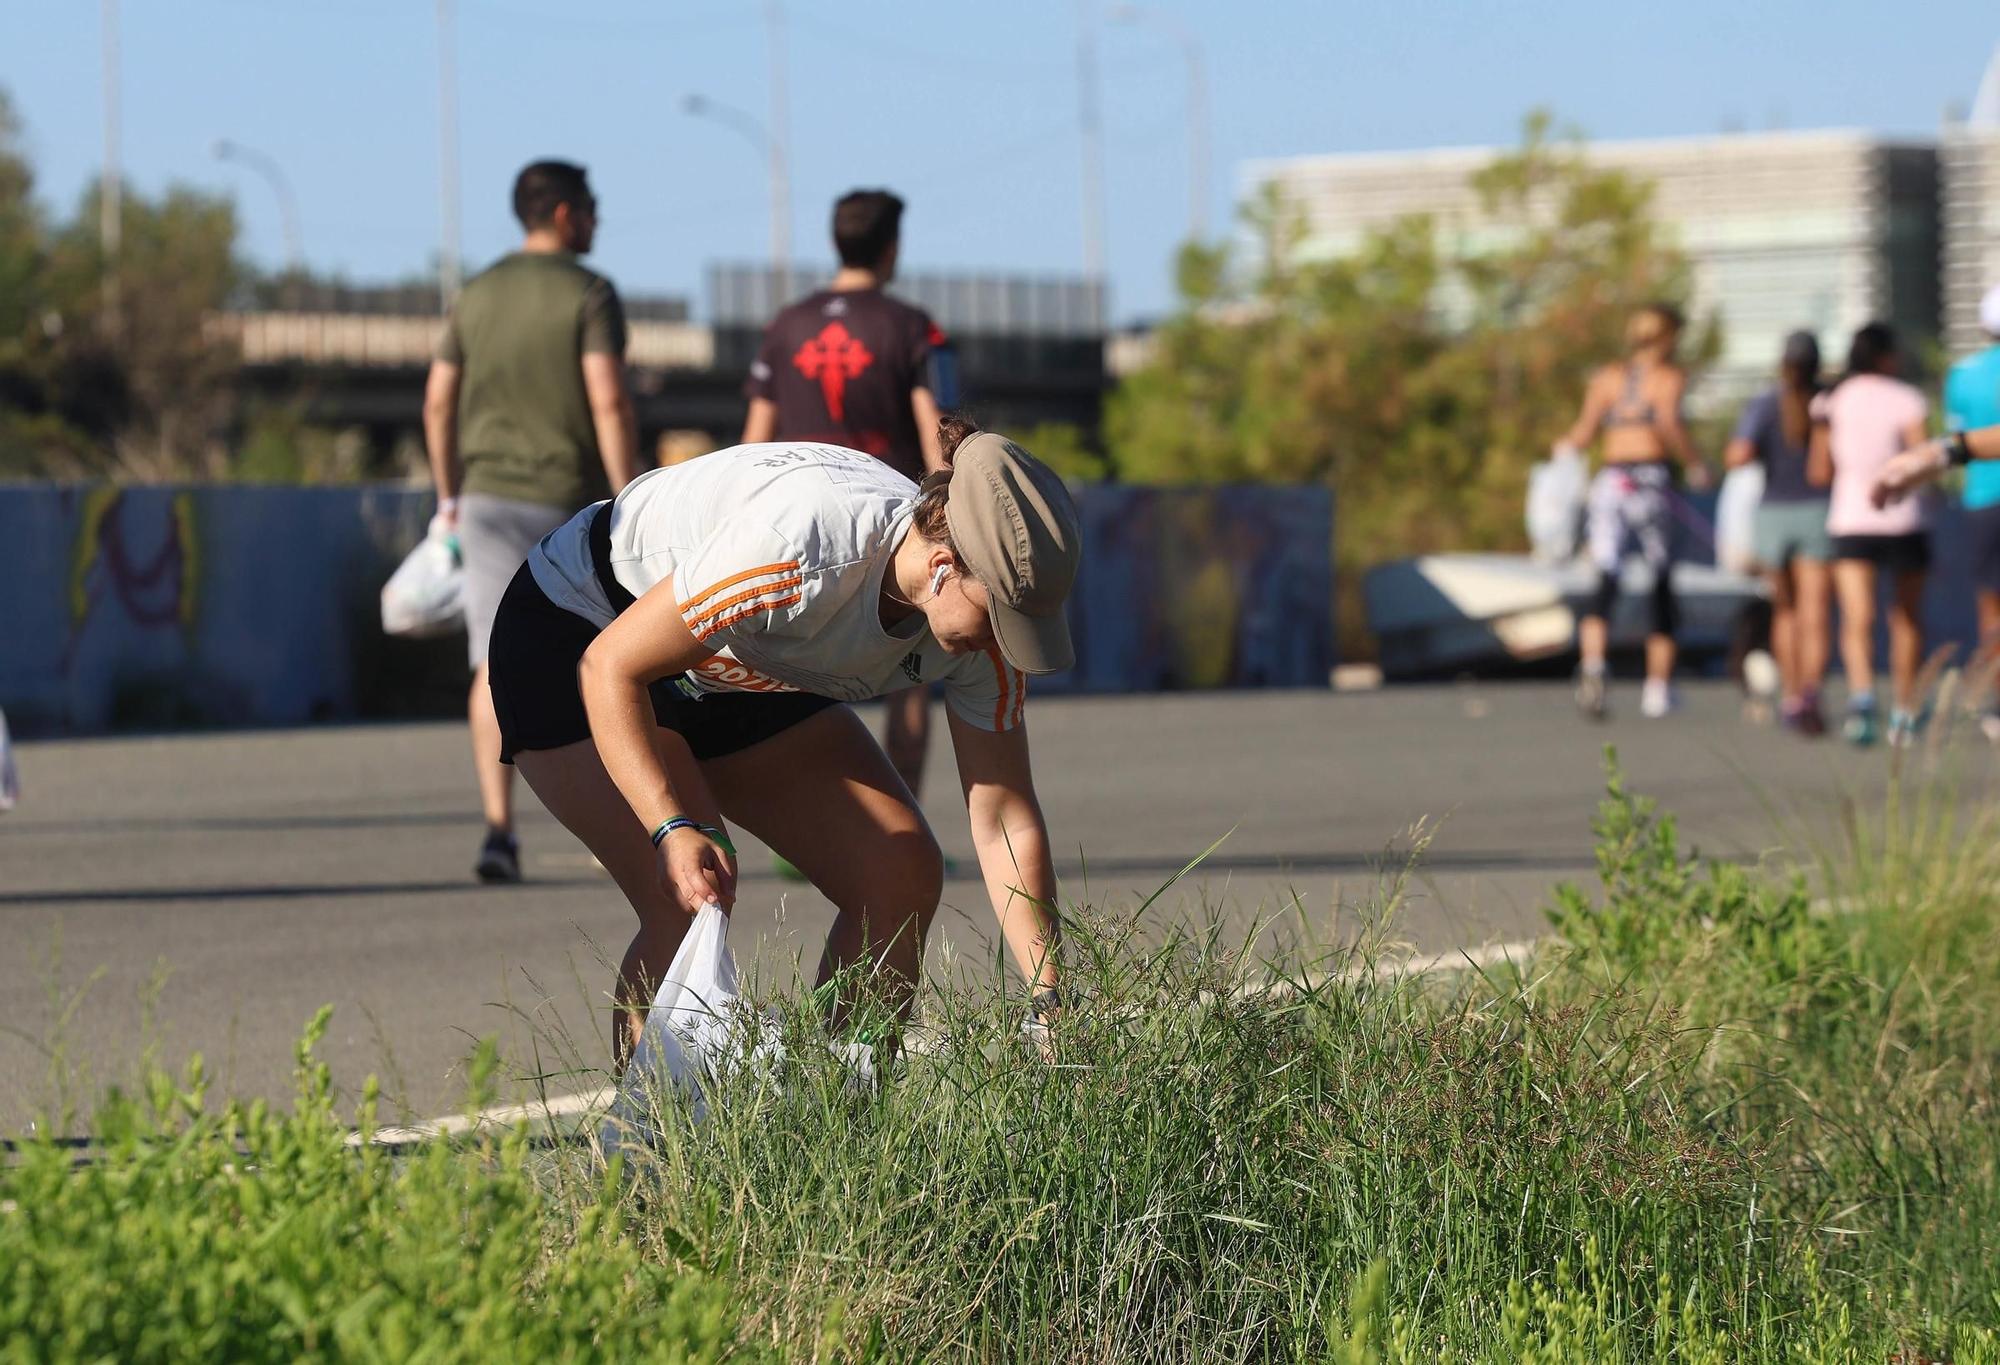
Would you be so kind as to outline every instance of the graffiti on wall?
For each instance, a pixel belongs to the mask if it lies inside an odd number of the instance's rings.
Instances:
[[[198,547],[193,494],[182,490],[164,499],[140,497],[115,487],[94,487],[83,496],[72,552],[68,584],[70,636],[64,652],[65,672],[73,672],[82,642],[99,612],[114,613],[113,630],[170,631],[182,645],[195,620],[198,582]]]
[[[433,677],[423,670],[463,670],[461,649],[405,650],[379,636],[374,599],[391,568],[424,531],[429,494],[413,489],[143,488],[0,488],[0,706],[22,731],[87,733],[125,726],[288,724],[371,713],[409,714],[462,706],[463,673]],[[1071,606],[1079,654],[1077,667],[1037,690],[1103,692],[1246,686],[1324,686],[1331,661],[1331,504],[1325,490],[1252,488],[1165,490],[1105,486],[1079,490],[1086,559]]]

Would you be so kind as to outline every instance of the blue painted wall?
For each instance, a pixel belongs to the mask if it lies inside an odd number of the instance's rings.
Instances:
[[[456,713],[464,688],[462,641],[387,641],[377,626],[376,593],[393,566],[421,534],[430,510],[429,494],[400,487],[342,488],[0,486],[0,704],[19,733],[89,733],[123,727],[292,724],[362,715]],[[1072,605],[1080,658],[1072,673],[1037,682],[1037,690],[1106,692],[1230,686],[1324,686],[1332,659],[1332,504],[1326,489],[1238,488],[1163,490],[1103,486],[1079,491],[1086,538],[1085,569]]]

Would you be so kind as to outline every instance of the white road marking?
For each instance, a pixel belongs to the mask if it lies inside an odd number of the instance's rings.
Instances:
[[[606,1086],[589,1091],[551,1097],[546,1100],[488,1107],[469,1115],[451,1115],[409,1126],[377,1128],[365,1138],[359,1131],[351,1133],[346,1140],[348,1146],[361,1146],[365,1141],[386,1145],[402,1145],[456,1134],[487,1126],[510,1127],[521,1123],[570,1115],[609,1105],[615,1094],[614,1087]]]
[[[365,1138],[358,1130],[347,1137],[347,1146],[360,1146],[367,1142],[385,1145],[403,1145],[453,1135],[490,1126],[503,1127],[608,1108],[617,1093],[614,1086],[604,1086],[588,1091],[550,1097],[546,1100],[488,1107],[469,1115],[451,1115],[409,1126],[377,1128]],[[1374,971],[1380,979],[1489,967],[1497,964],[1525,962],[1538,947],[1554,941],[1548,936],[1519,939],[1384,962],[1376,965]],[[911,1050],[920,1050],[913,1040]]]

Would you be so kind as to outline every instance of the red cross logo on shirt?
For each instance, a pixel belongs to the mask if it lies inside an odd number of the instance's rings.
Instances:
[[[804,343],[792,358],[793,365],[805,378],[818,380],[830,416],[835,423],[844,422],[844,394],[847,381],[861,375],[876,358],[840,321],[831,321],[815,336]]]

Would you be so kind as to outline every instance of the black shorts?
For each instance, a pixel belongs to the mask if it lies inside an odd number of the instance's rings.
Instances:
[[[501,762],[511,764],[519,752],[552,749],[589,739],[592,735],[577,683],[578,664],[600,629],[590,621],[555,604],[542,591],[525,563],[510,582],[496,614],[488,655],[490,683],[501,734]],[[806,693],[706,693],[689,696],[670,678],[653,683],[649,690],[657,723],[682,735],[697,759],[707,760],[738,752],[773,736],[840,702]]]
[[[1893,535],[1836,535],[1832,537],[1832,552],[1835,560],[1864,560],[1874,565],[1880,570],[1893,573],[1920,573],[1928,570],[1931,563],[1930,539],[1927,531]]]
[[[2000,593],[2000,504],[1970,509],[1965,510],[1971,579],[1975,589],[1991,593]]]

